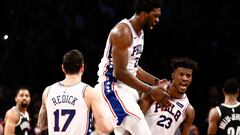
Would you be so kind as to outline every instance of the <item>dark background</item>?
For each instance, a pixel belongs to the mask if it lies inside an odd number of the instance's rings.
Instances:
[[[25,0],[21,1],[13,0],[0,1],[0,69],[0,118],[4,118],[6,110],[15,104],[14,99],[16,87],[24,85],[31,87],[32,99],[30,110],[34,125],[39,108],[41,96],[42,92],[46,86],[63,79],[64,76],[60,67],[63,54],[72,49],[78,49],[82,51],[85,58],[85,72],[82,80],[93,86],[97,83],[97,66],[103,54],[105,44],[109,31],[116,23],[124,18],[130,18],[134,12],[132,7],[133,0],[49,0]],[[160,78],[169,78],[169,62],[172,57],[177,57],[182,56],[191,58],[198,62],[199,66],[199,70],[194,74],[194,78],[191,86],[187,92],[189,99],[196,111],[196,117],[194,122],[198,127],[201,134],[206,134],[206,128],[207,124],[206,120],[209,108],[223,101],[222,88],[223,81],[227,78],[233,78],[240,79],[240,58],[239,33],[240,15],[238,10],[237,0],[205,0],[201,1],[191,0],[164,0],[162,7],[162,14],[160,18],[160,24],[151,32],[145,32],[145,49],[140,64],[144,69]],[[8,35],[8,39],[4,40],[4,35]]]

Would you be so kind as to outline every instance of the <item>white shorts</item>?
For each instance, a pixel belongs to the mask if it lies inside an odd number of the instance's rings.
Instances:
[[[139,96],[138,92],[134,89],[124,84],[120,83],[117,82],[117,83],[109,81],[105,81],[105,82],[100,83],[95,86],[96,89],[101,90],[106,107],[103,109],[106,111],[106,115],[108,115],[109,111],[109,110],[116,119],[116,125],[119,126],[122,122],[125,117],[129,115],[133,117],[138,120],[144,119],[144,116],[137,102],[139,100]],[[106,109],[109,108],[111,109]]]

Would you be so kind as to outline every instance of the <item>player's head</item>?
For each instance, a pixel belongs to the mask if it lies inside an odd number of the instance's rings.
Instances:
[[[223,90],[225,94],[229,94],[229,95],[233,94],[237,94],[238,95],[237,93],[239,92],[239,82],[235,79],[228,79],[224,81],[224,83]]]
[[[176,89],[177,89],[178,93],[185,93],[188,87],[192,81],[192,77],[193,71],[194,71],[198,68],[197,66],[197,62],[193,61],[193,60],[186,57],[181,57],[183,58],[173,58],[171,61],[172,74],[171,75],[172,79],[172,83]]]
[[[29,104],[31,99],[30,97],[30,93],[29,88],[25,87],[20,87],[16,92],[15,100],[17,105],[18,106],[22,108],[27,108]]]
[[[155,25],[159,23],[159,17],[161,14],[160,4],[160,0],[136,0],[134,6],[135,12],[138,16],[139,15],[141,14],[143,22],[142,27],[143,29],[152,30]]]
[[[78,74],[79,72],[83,72],[83,68],[84,60],[82,53],[79,50],[75,49],[73,50],[72,50],[68,52],[64,55],[63,60],[62,68],[65,74]]]

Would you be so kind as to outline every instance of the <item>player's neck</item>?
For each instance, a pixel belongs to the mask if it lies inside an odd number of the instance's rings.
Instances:
[[[224,103],[228,105],[233,105],[237,103],[238,102],[236,97],[232,96],[225,96],[225,98]]]
[[[65,85],[71,85],[76,84],[80,82],[81,82],[81,75],[77,74],[73,75],[66,75],[65,79],[61,82]]]
[[[170,97],[178,99],[180,99],[184,97],[184,93],[179,93],[177,89],[172,85],[171,88],[170,86],[167,92],[168,93]]]
[[[27,108],[25,107],[21,107],[18,105],[16,105],[17,109],[21,112],[25,114],[25,113],[27,110]]]
[[[139,36],[140,34],[141,36],[142,26],[139,15],[136,15],[136,14],[129,19],[129,20],[131,23],[134,29]]]

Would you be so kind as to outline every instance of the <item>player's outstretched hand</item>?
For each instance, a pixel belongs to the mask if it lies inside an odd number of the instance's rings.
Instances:
[[[151,90],[150,94],[153,100],[154,100],[158,103],[162,105],[162,107],[170,107],[172,105],[170,101],[171,99],[170,97],[166,92],[161,86],[157,86],[159,87],[153,87]]]
[[[162,89],[166,91],[167,89],[171,84],[172,83],[168,80],[166,79],[162,79],[157,81],[156,81],[154,85],[154,86],[158,86],[162,88]]]

